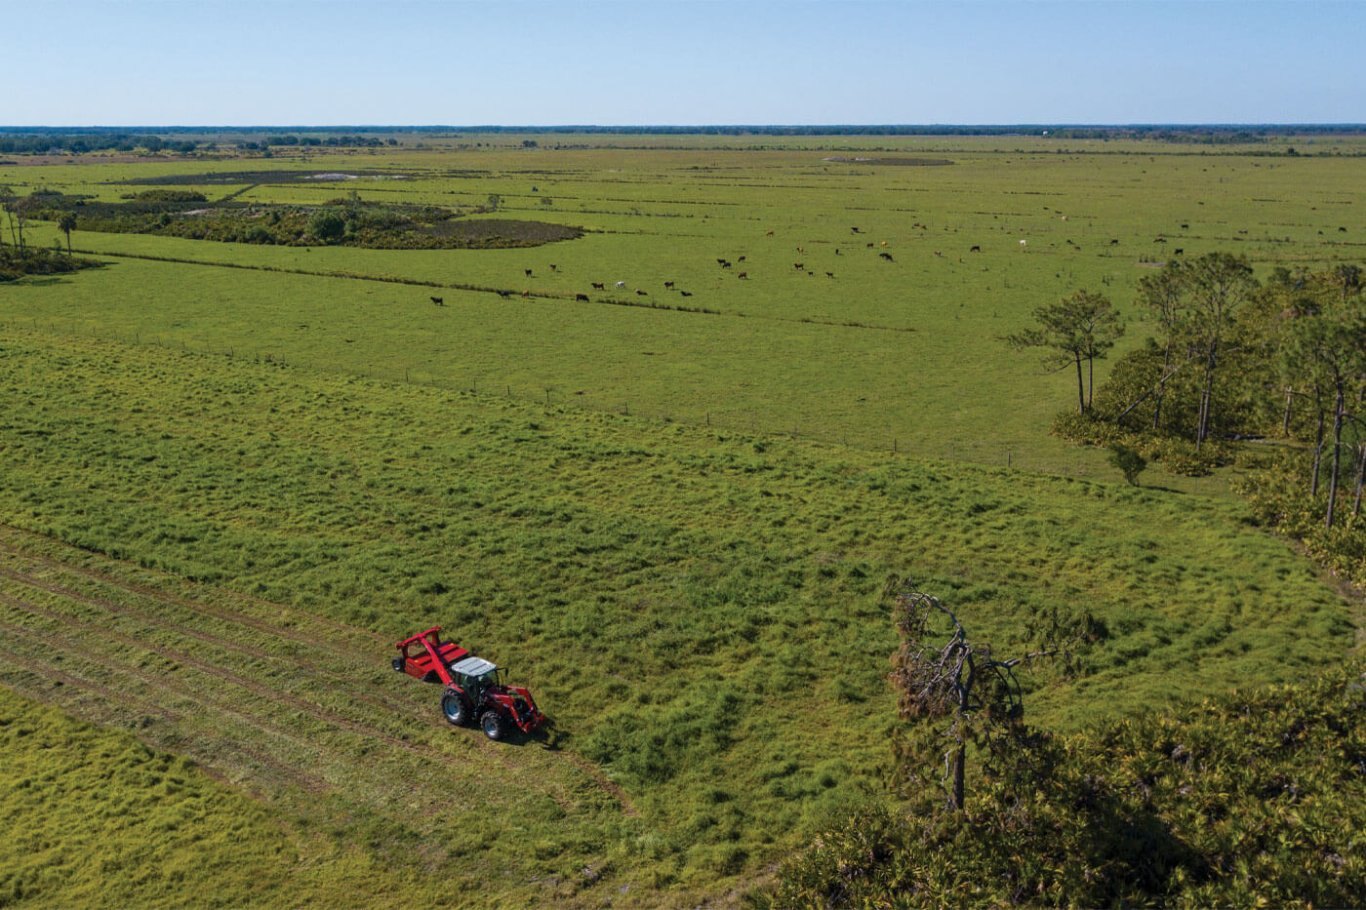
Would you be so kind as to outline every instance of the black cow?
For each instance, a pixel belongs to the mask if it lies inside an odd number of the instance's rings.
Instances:
[[[430,299],[433,304],[437,306],[444,306],[444,298],[432,296]]]
[[[886,252],[880,252],[879,254],[880,258],[890,262],[895,262],[891,254]]]
[[[576,302],[590,302],[590,299],[588,295],[580,293],[577,293],[575,297]]]

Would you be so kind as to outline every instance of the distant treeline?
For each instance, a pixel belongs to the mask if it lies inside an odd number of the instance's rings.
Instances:
[[[79,154],[89,152],[111,150],[129,152],[140,150],[149,152],[170,151],[185,153],[194,152],[199,145],[197,141],[168,139],[154,134],[135,134],[123,132],[72,132],[62,131],[23,133],[0,128],[0,154],[45,154],[54,152]]]
[[[994,125],[658,125],[624,126],[600,125],[510,126],[481,125],[469,126],[439,125],[304,126],[96,127],[0,127],[0,153],[41,153],[55,150],[73,152],[103,150],[194,151],[198,145],[237,140],[238,148],[264,149],[273,146],[371,147],[399,144],[393,136],[448,136],[462,134],[538,134],[762,136],[989,136],[1044,135],[1061,139],[1143,139],[1192,144],[1237,144],[1261,142],[1274,137],[1366,134],[1366,124],[1144,124],[1116,125],[1034,124]]]
[[[224,130],[184,130],[162,135],[132,133],[99,129],[82,131],[56,129],[42,132],[22,132],[0,127],[0,154],[33,154],[66,153],[78,154],[97,151],[144,152],[154,153],[164,151],[191,153],[204,146],[216,146]],[[235,143],[238,149],[257,150],[278,146],[335,147],[376,147],[399,144],[396,140],[356,134],[324,133],[320,135],[271,134],[255,141],[242,141]]]

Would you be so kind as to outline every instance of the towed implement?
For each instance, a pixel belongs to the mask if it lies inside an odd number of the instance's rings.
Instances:
[[[502,740],[514,731],[529,733],[543,724],[545,719],[527,688],[506,684],[506,670],[453,643],[441,640],[440,627],[434,627],[396,643],[400,656],[392,660],[393,669],[427,682],[441,682],[445,687],[441,701],[442,713],[450,723],[460,726],[476,723],[490,740]]]

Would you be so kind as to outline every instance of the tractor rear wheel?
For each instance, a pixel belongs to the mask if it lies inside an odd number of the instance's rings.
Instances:
[[[452,725],[461,726],[468,724],[473,713],[466,698],[457,692],[448,691],[444,695],[441,703],[443,715]]]
[[[499,741],[503,739],[506,731],[506,723],[500,713],[495,710],[487,710],[482,715],[480,723],[484,733],[490,740]]]
[[[391,663],[392,669],[396,672],[402,672],[404,669],[404,660],[401,658],[394,658]]]

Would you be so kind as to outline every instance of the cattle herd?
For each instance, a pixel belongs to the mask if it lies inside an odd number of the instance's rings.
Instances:
[[[878,259],[890,263],[895,263],[897,259],[887,249],[888,241],[884,240],[879,243],[867,242],[865,248],[878,250]],[[715,258],[716,265],[723,271],[732,270],[735,262],[747,262],[747,255],[737,255],[733,260],[724,256]],[[686,298],[693,296],[693,292],[677,287],[677,280],[665,280],[662,284],[665,291],[673,291]],[[800,259],[792,263],[793,270],[814,276],[815,272],[807,269],[805,259]],[[593,302],[588,293],[577,292],[573,296],[574,302]],[[606,292],[608,283],[595,281],[590,283],[593,291]],[[737,279],[749,281],[751,272],[745,270],[734,273]],[[981,244],[972,244],[968,249],[969,253],[978,254],[984,252]],[[650,296],[649,290],[634,288],[634,294],[642,298]],[[626,280],[614,281],[613,287],[618,290],[627,289]],[[1028,239],[1018,239],[1018,247],[1022,252],[1028,249]],[[431,296],[431,303],[437,306],[444,306],[444,298]],[[532,268],[523,268],[525,278],[533,278],[536,271]],[[1075,251],[1080,251],[1080,247],[1069,238],[1064,242]],[[856,235],[863,235],[862,228],[851,225],[850,232]],[[498,290],[499,296],[505,298],[512,296],[512,291]],[[558,265],[552,263],[547,265],[552,273],[559,273]],[[836,279],[836,273],[825,269],[824,274],[829,279]],[[1184,248],[1175,248],[1172,253],[1178,257],[1184,254]],[[794,250],[799,254],[806,254],[806,248],[797,245]],[[1120,240],[1116,238],[1109,240],[1109,246],[1119,246]],[[917,222],[913,227],[928,231],[928,226]],[[531,296],[531,290],[523,290],[520,295],[525,298]],[[1166,237],[1156,237],[1154,243],[1166,243]],[[833,250],[834,255],[841,256],[843,251],[837,247]],[[935,250],[932,255],[943,258],[943,251]],[[767,230],[765,236],[774,237],[774,230]],[[1182,229],[1188,229],[1188,224],[1181,224]]]

